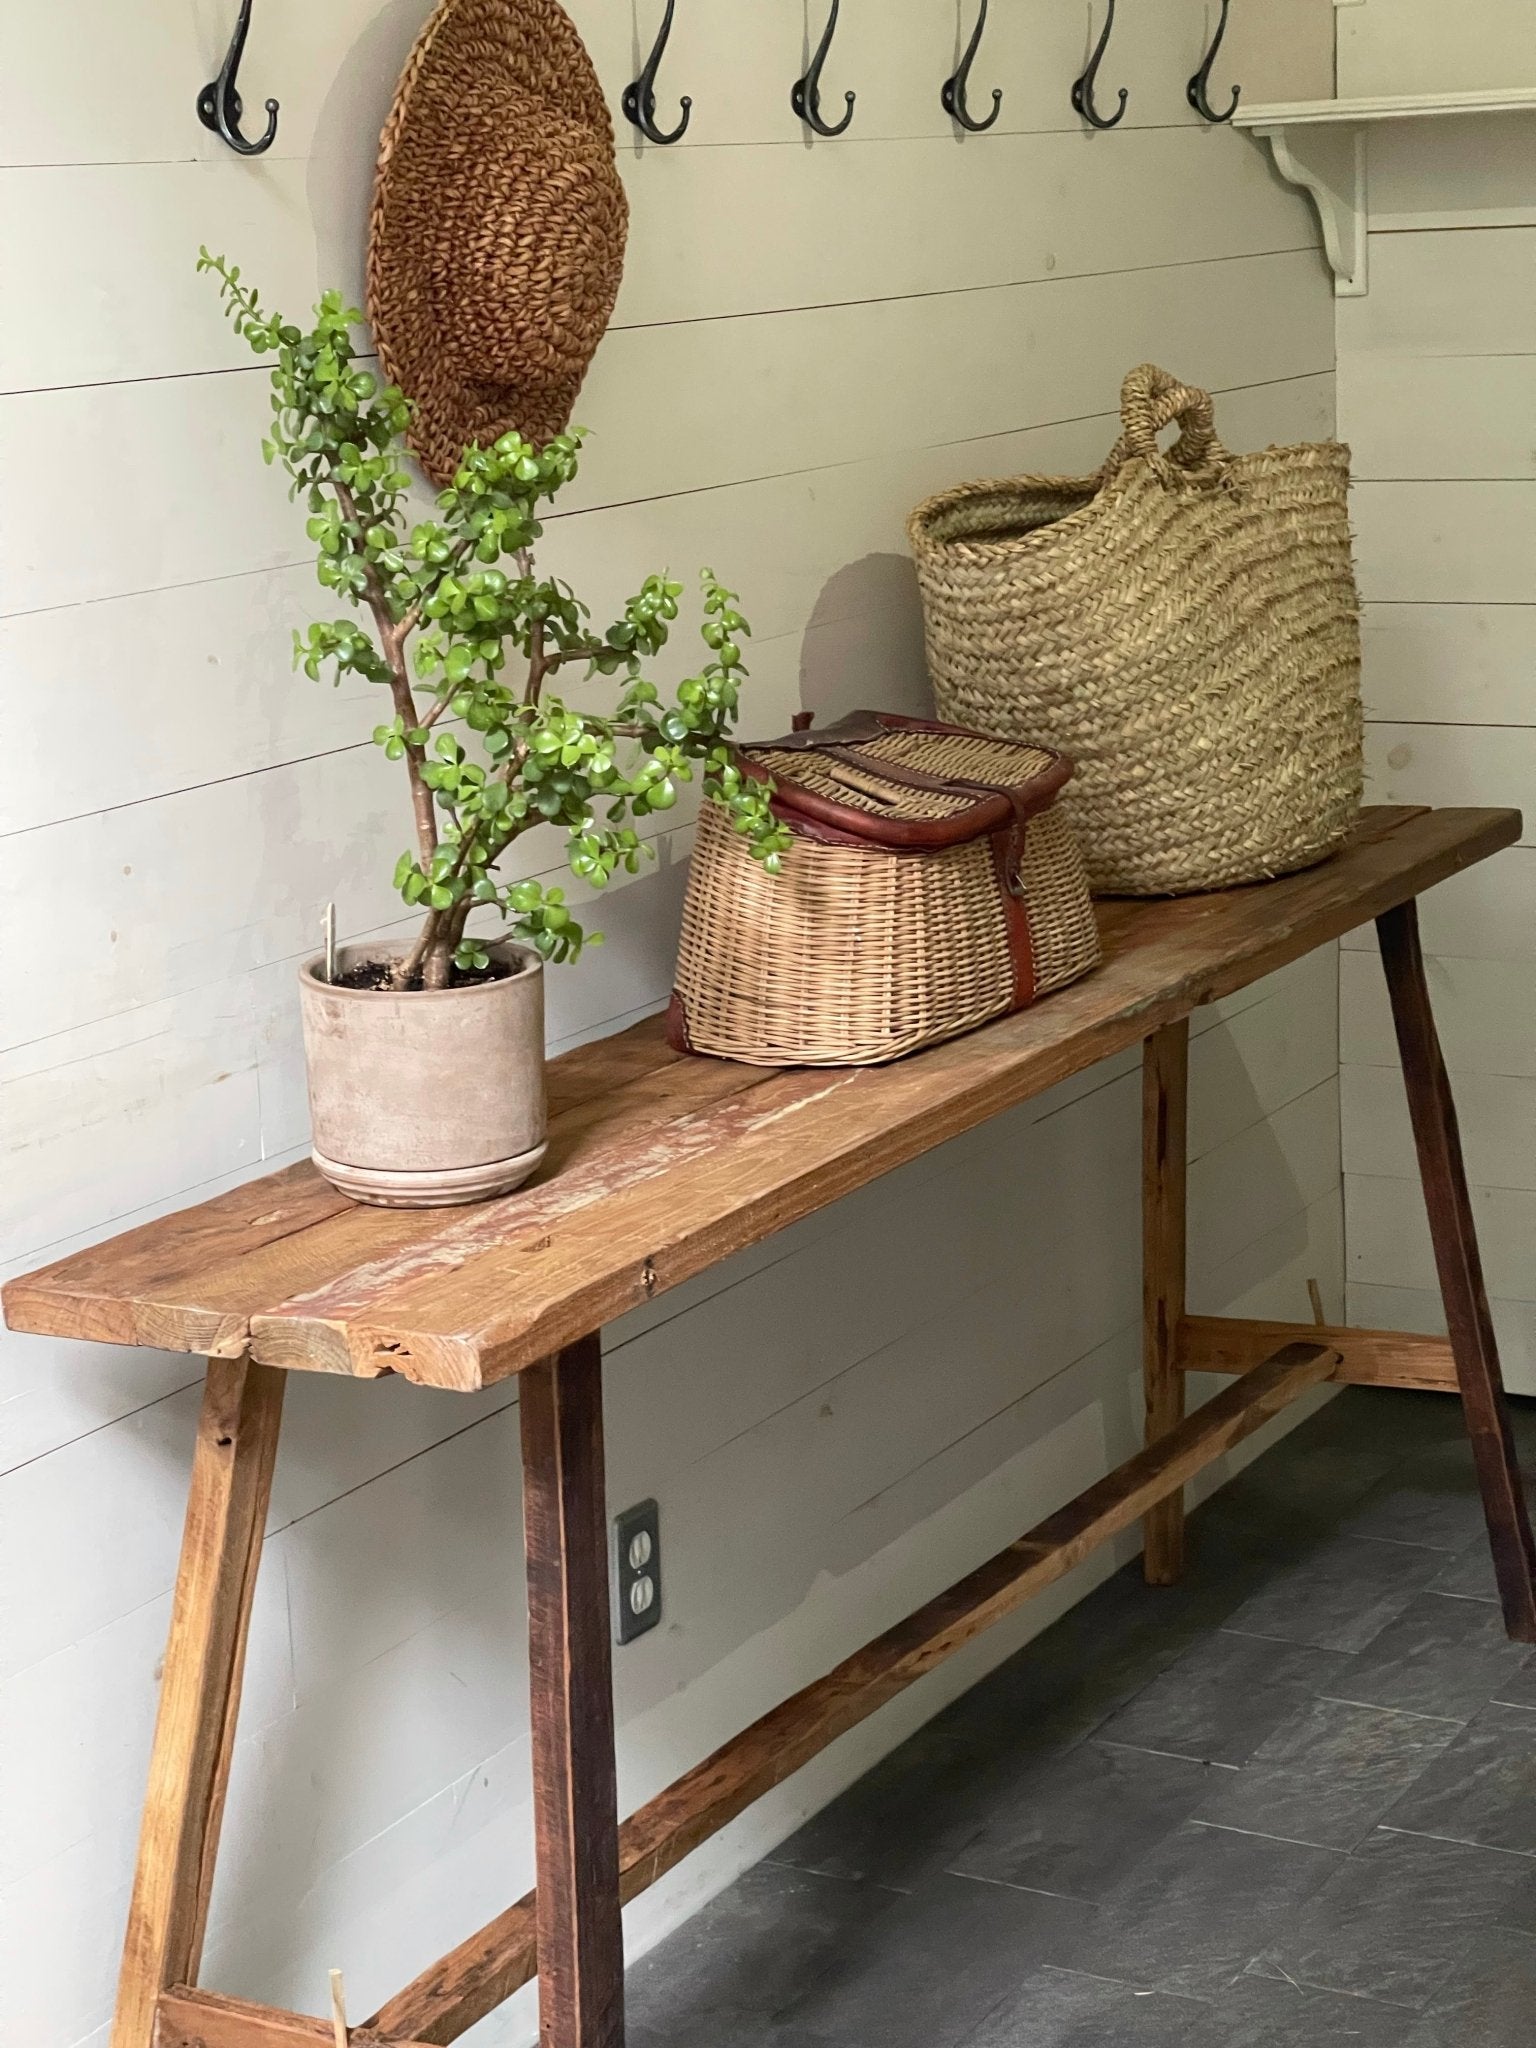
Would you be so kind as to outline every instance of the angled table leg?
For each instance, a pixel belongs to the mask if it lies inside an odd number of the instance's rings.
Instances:
[[[1143,1213],[1143,1353],[1147,1444],[1152,1444],[1179,1425],[1185,1414],[1185,1379],[1176,1350],[1185,1307],[1188,1020],[1183,1019],[1158,1031],[1143,1043],[1142,1201]],[[1151,1585],[1172,1585],[1183,1575],[1185,1554],[1185,1504],[1182,1490],[1155,1505],[1144,1519],[1144,1576]]]
[[[239,1359],[209,1361],[170,1627],[111,2048],[151,2048],[157,1997],[171,1985],[196,1982],[230,1764],[251,1609],[278,1439],[285,1372]]]
[[[1511,1639],[1536,1642],[1536,1550],[1514,1447],[1463,1162],[1456,1113],[1428,993],[1415,902],[1411,901],[1376,919],[1452,1351],[1484,1505],[1505,1624]]]
[[[522,1373],[520,1383],[529,1620],[534,1796],[537,1852],[537,1930],[541,2048],[623,2048],[623,1973],[605,1500],[600,1336],[593,1335]]]

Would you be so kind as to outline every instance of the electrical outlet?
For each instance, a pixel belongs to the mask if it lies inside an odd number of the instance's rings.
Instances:
[[[638,1504],[614,1518],[615,1549],[613,1582],[617,1643],[625,1645],[657,1626],[661,1617],[661,1571],[658,1504],[653,1498]]]

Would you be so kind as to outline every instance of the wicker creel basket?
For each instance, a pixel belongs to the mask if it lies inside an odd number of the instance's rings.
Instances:
[[[1097,892],[1139,895],[1176,894],[1243,883],[1306,866],[1334,850],[1359,812],[1363,784],[1358,611],[1347,514],[1348,450],[1334,442],[1231,455],[1215,437],[1211,398],[1146,365],[1125,380],[1122,437],[1099,473],[1084,479],[1037,477],[971,484],[930,499],[913,513],[909,529],[924,603],[929,664],[941,715],[987,731],[1065,750],[1078,770],[1065,804]],[[1167,453],[1157,435],[1176,420],[1183,432]]]
[[[669,1032],[674,1046],[758,1064],[811,1066],[879,1063],[1011,1012],[1088,971],[1099,959],[1099,940],[1081,858],[1054,799],[1072,772],[1070,762],[1048,750],[892,714],[857,712],[835,725],[740,749],[742,765],[775,783],[774,810],[793,835],[780,875],[768,875],[716,806],[706,803],[693,853]]]

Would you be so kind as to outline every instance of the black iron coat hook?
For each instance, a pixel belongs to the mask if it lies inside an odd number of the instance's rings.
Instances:
[[[990,128],[999,118],[1002,99],[1002,90],[994,88],[992,94],[993,105],[991,115],[981,119],[974,118],[969,110],[967,97],[970,72],[984,32],[988,10],[988,0],[981,0],[973,31],[956,71],[944,84],[941,90],[943,108],[964,128],[975,133]]]
[[[242,0],[230,45],[218,75],[200,91],[197,102],[198,113],[203,125],[219,135],[232,150],[247,156],[261,154],[270,148],[275,138],[279,103],[270,97],[265,103],[268,119],[265,134],[254,142],[244,137],[239,128],[243,105],[237,86],[238,73],[250,26],[252,0]]]
[[[658,70],[669,40],[674,16],[674,0],[666,0],[665,12],[654,45],[638,77],[623,93],[621,104],[626,117],[653,143],[667,145],[679,140],[688,127],[692,102],[689,96],[680,96],[681,120],[670,134],[659,129],[655,122],[655,83]]]
[[[1233,118],[1241,98],[1241,86],[1234,86],[1230,104],[1225,112],[1217,111],[1210,102],[1208,92],[1212,71],[1222,46],[1228,24],[1231,0],[1221,0],[1220,20],[1213,40],[1200,67],[1188,83],[1187,94],[1190,104],[1206,121],[1216,124],[1228,123]]]
[[[1074,82],[1071,95],[1072,105],[1079,115],[1094,127],[1102,130],[1116,127],[1124,116],[1128,101],[1128,90],[1119,88],[1119,109],[1112,117],[1105,117],[1098,111],[1095,100],[1098,73],[1112,35],[1115,21],[1116,0],[1109,0],[1104,27],[1083,74]]]
[[[828,124],[822,117],[820,94],[821,73],[833,39],[839,16],[839,0],[832,1],[825,29],[806,73],[791,89],[791,104],[796,114],[816,133],[823,136],[836,136],[844,132],[851,123],[856,95],[851,90],[845,93],[846,109],[843,119],[835,125]]]

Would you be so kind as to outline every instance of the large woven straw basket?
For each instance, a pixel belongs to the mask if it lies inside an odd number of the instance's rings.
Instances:
[[[1308,866],[1338,847],[1358,813],[1363,785],[1358,612],[1347,515],[1348,449],[1334,442],[1231,455],[1216,438],[1210,397],[1147,365],[1125,380],[1122,437],[1099,473],[1083,479],[1036,477],[970,484],[926,501],[908,526],[924,601],[929,665],[941,715],[990,732],[1064,750],[1078,770],[1065,804],[1098,893],[1177,894],[1246,882]],[[1183,431],[1165,454],[1157,435],[1176,420]]]
[[[1005,1015],[1086,972],[1099,960],[1098,934],[1080,856],[1054,800],[1072,768],[1055,753],[890,714],[859,712],[831,727],[739,750],[743,766],[775,783],[774,810],[793,835],[780,875],[768,875],[714,804],[705,805],[692,862],[669,1032],[676,1047],[758,1064],[818,1066],[878,1063]]]

